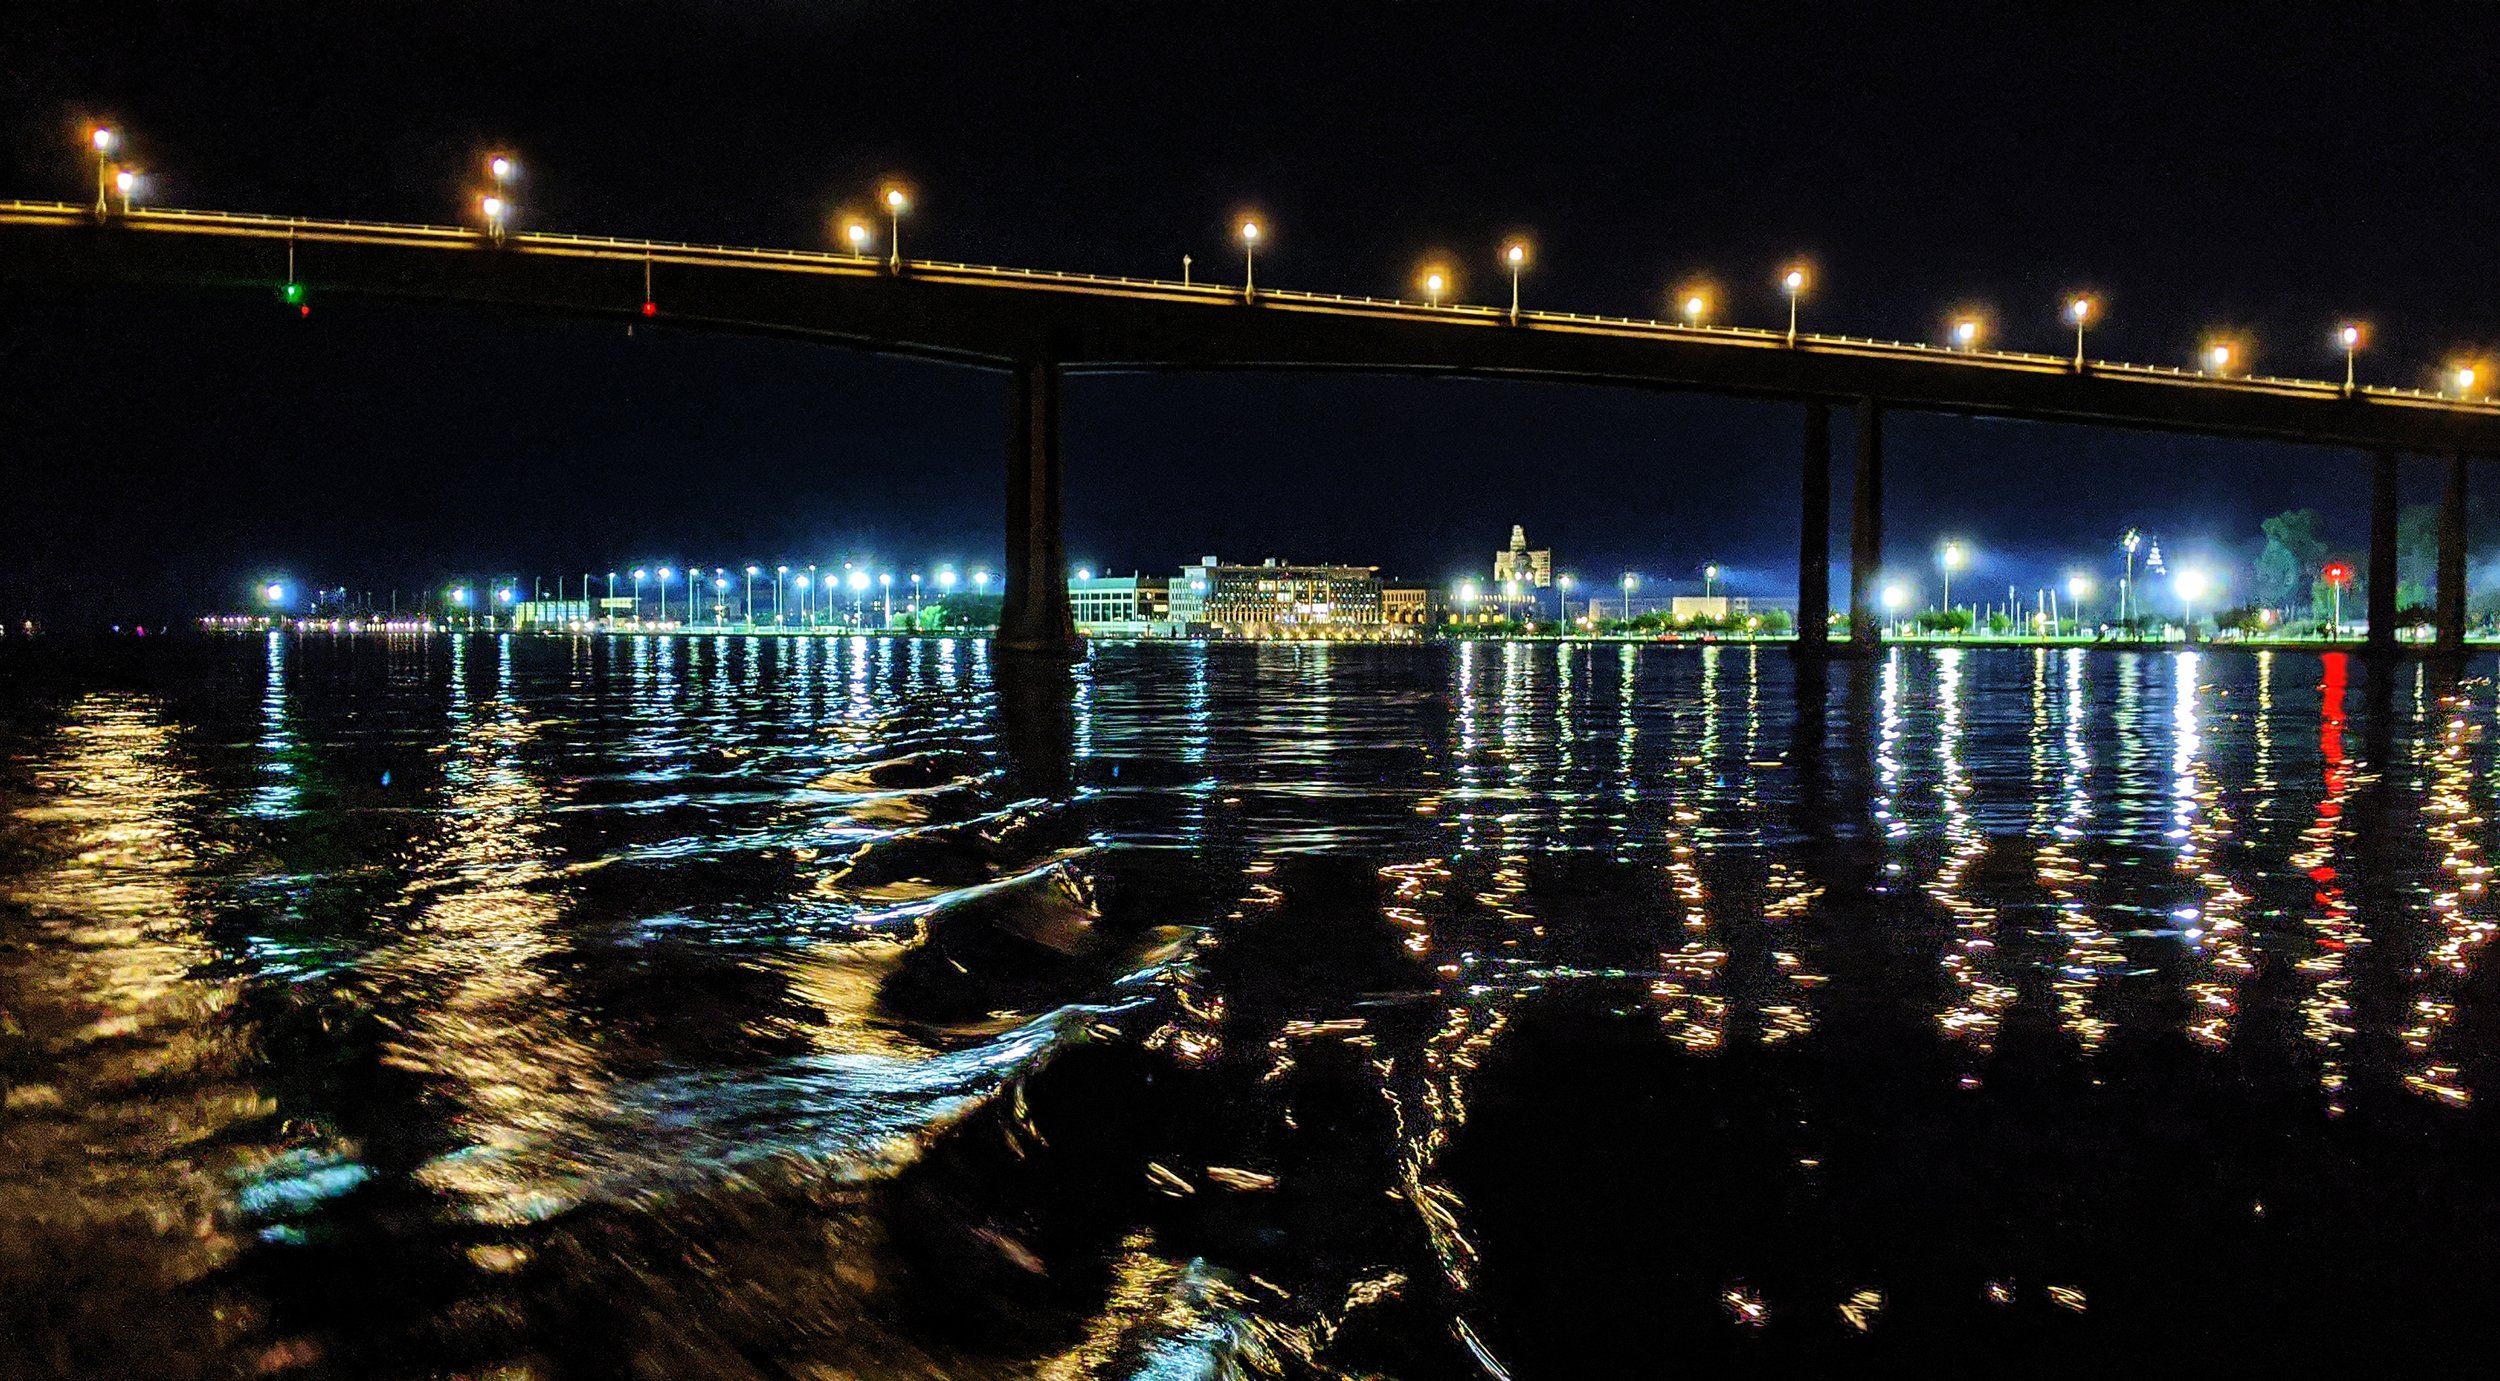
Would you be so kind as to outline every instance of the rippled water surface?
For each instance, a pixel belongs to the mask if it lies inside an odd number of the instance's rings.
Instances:
[[[2318,655],[1906,650],[1806,677],[1777,648],[1103,646],[1074,671],[998,663],[975,641],[276,640],[9,654],[0,695],[0,1376],[1563,1377],[1758,1365],[1814,1372],[1939,1363],[2106,1375],[2477,1355],[2500,1319],[2500,1082],[2484,848],[2499,767],[2487,660],[2455,676]]]

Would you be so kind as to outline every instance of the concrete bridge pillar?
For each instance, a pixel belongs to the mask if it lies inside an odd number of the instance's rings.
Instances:
[[[1797,650],[1821,655],[1828,649],[1830,525],[1830,408],[1823,402],[1807,404],[1803,442],[1801,524],[1798,575],[1798,607],[1795,634]]]
[[[1063,528],[1061,440],[1062,371],[1054,360],[1019,362],[1012,376],[1010,442],[1007,469],[1004,599],[995,645],[1002,652],[1072,655],[1081,647],[1070,608]]]
[[[1877,589],[1883,567],[1881,408],[1873,398],[1859,401],[1856,422],[1856,452],[1851,539],[1850,623],[1852,644],[1860,650],[1873,651],[1880,642],[1881,621]]]
[[[2372,456],[2372,498],[2367,577],[2367,629],[2365,651],[2377,655],[2388,655],[2396,651],[2397,595],[2398,456],[2392,451],[2381,451]]]
[[[2466,513],[2468,493],[2467,463],[2465,456],[2453,454],[2446,459],[2446,472],[2438,523],[2435,623],[2436,649],[2443,654],[2462,654],[2467,617]]]

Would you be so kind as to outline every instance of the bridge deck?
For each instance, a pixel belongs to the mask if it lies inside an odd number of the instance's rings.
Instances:
[[[716,246],[552,233],[515,234],[497,246],[472,229],[166,209],[137,210],[99,225],[90,208],[66,203],[0,201],[0,275],[85,281],[116,279],[267,291],[285,281],[290,243],[297,277],[317,295],[372,295],[638,320],[647,273],[663,324],[781,336],[997,368],[1050,359],[1072,372],[1155,370],[1328,370],[1472,375],[1833,402],[1869,399],[1894,408],[2444,454],[2500,455],[2500,402],[2285,378],[2209,375],[2181,369],[2016,352],[1955,350],[1915,343],[1570,313],[1428,303],[1263,288],[1247,302],[1240,287],[913,260],[898,277],[880,259],[824,251]]]

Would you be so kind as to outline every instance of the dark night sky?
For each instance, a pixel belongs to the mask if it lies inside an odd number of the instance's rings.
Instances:
[[[1428,250],[1484,265],[1472,286],[1489,300],[1498,238],[1524,228],[1538,244],[1532,303],[1647,315],[1691,272],[1718,277],[1737,320],[1776,321],[1773,266],[1801,251],[1821,266],[1809,322],[1855,333],[1930,339],[1957,304],[1986,304],[2009,342],[2058,349],[2055,302],[2079,285],[2107,296],[2096,355],[2177,363],[2217,324],[2253,333],[2262,370],[2325,376],[2338,367],[2326,333],[2347,313],[2375,323],[2374,379],[2416,383],[2455,348],[2490,343],[2500,185],[2488,174],[2500,17],[2478,7],[2090,6],[1846,7],[1412,4],[454,3],[265,4],[18,4],[0,13],[0,195],[79,196],[78,121],[116,118],[166,203],[400,220],[449,220],[478,151],[506,143],[525,159],[528,225],[725,243],[822,244],[828,213],[892,172],[920,189],[906,245],[935,257],[1130,273],[1234,272],[1227,216],[1255,204],[1276,227],[1263,282],[1394,293]],[[74,620],[160,618],[232,601],[264,569],[359,587],[428,586],[452,572],[576,573],[648,559],[996,561],[1004,383],[993,376],[796,346],[331,301],[297,322],[267,299],[40,294],[0,294],[0,463],[7,466],[0,601]],[[1201,553],[1360,561],[1435,579],[1479,568],[1516,521],[1582,574],[1682,575],[1715,556],[1767,594],[1792,585],[1796,411],[1776,406],[1515,384],[1231,376],[1082,380],[1070,393],[1071,557],[1156,571]],[[1974,579],[2031,581],[2099,554],[2128,522],[2244,562],[2261,514],[2308,503],[2356,540],[2361,477],[2346,457],[2282,448],[1906,416],[1888,430],[1894,550],[1961,533],[1987,554]]]

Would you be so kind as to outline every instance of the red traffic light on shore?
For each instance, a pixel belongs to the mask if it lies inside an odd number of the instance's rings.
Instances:
[[[2323,578],[2332,585],[2342,586],[2350,583],[2354,575],[2353,569],[2348,563],[2341,561],[2333,561],[2325,565],[2322,572]]]

